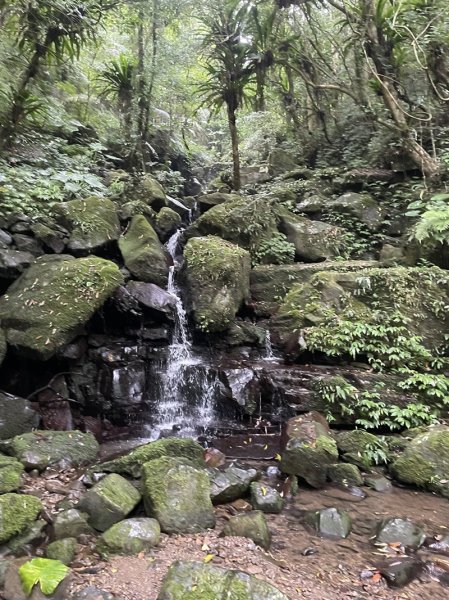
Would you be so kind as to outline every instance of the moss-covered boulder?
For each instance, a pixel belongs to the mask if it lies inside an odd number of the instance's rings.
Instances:
[[[249,278],[251,265],[249,253],[235,245],[213,236],[190,239],[184,251],[185,261],[184,277],[187,285],[189,310],[193,315],[196,326],[203,331],[218,332],[228,329],[232,324],[236,314],[243,303],[249,296]]]
[[[223,528],[222,535],[227,536],[246,537],[254,541],[254,543],[260,546],[266,550],[268,550],[271,544],[271,535],[263,511],[255,510],[248,513],[241,514],[231,517]]]
[[[352,526],[352,520],[347,512],[334,508],[329,508],[315,511],[311,511],[306,515],[305,522],[316,531],[316,533],[324,537],[335,539],[346,538],[350,533]]]
[[[39,415],[34,411],[30,402],[24,398],[3,392],[0,392],[0,440],[5,440],[13,437],[19,434],[28,432],[37,427],[39,423]]]
[[[34,256],[31,252],[15,250],[8,248],[4,249],[0,247],[0,278],[8,280],[15,279],[33,262]]]
[[[74,559],[77,545],[77,539],[72,537],[71,538],[67,538],[56,540],[48,545],[46,550],[46,554],[47,558],[60,561],[66,565],[70,565],[73,560]]]
[[[252,482],[250,486],[250,500],[252,505],[255,510],[259,510],[265,513],[280,513],[283,507],[284,500],[280,493],[275,489],[269,486],[259,482]]]
[[[328,467],[328,477],[330,481],[341,486],[361,486],[365,482],[358,467],[354,464],[336,463]]]
[[[201,210],[201,212],[205,212],[213,207],[227,202],[240,201],[241,197],[236,194],[231,194],[220,192],[211,193],[199,196],[197,200]]]
[[[208,473],[210,478],[211,488],[210,493],[213,504],[227,503],[242,497],[249,491],[250,485],[258,476],[257,470],[253,468],[246,468],[237,464],[238,465],[232,465],[223,471],[216,468],[209,468]]]
[[[252,269],[250,276],[251,307],[255,309],[256,313],[261,316],[268,316],[276,313],[283,299],[294,284],[307,284],[312,277],[323,270],[324,265],[320,263],[296,263],[294,264],[272,265],[258,265]],[[325,265],[326,271],[350,272],[377,267],[377,261],[326,261]]]
[[[444,343],[444,336],[449,326],[449,312],[441,309],[449,303],[449,273],[437,267],[427,268],[394,267],[396,268],[378,268],[344,273],[327,271],[318,272],[306,284],[295,284],[287,294],[273,321],[272,328],[281,339],[292,346],[292,334],[296,335],[299,343],[295,351],[312,350],[335,356],[344,356],[350,353],[352,342],[357,347],[356,356],[362,358],[368,356],[372,362],[381,360],[382,366],[401,365],[406,361],[413,368],[413,361],[429,361],[431,356],[417,346],[421,343],[430,350]],[[393,342],[401,347],[402,357],[395,353],[391,356],[382,348],[390,348]]]
[[[328,467],[335,462],[338,457],[338,450],[334,439],[330,436],[328,427],[323,417],[314,413],[309,413],[303,416],[293,418],[288,421],[284,435],[287,440],[280,464],[280,468],[285,474],[301,476],[310,486],[318,488],[323,487],[326,483]]]
[[[262,580],[243,572],[220,568],[213,565],[187,561],[179,561],[172,564],[162,584],[157,600],[216,600],[220,599],[239,600],[289,600],[288,597],[270,584]]]
[[[101,480],[89,490],[79,503],[78,508],[89,515],[88,521],[91,526],[100,531],[105,531],[115,524],[124,519],[137,506],[141,499],[141,495],[137,489],[127,480],[123,477],[117,474],[109,474]]]
[[[48,359],[67,344],[82,331],[85,324],[123,282],[123,278],[117,266],[112,262],[98,257],[76,258],[56,255],[52,259],[48,257],[38,258],[28,270],[9,288],[7,293],[0,298],[0,318],[7,337],[8,344],[24,355],[43,360]]]
[[[184,459],[169,457],[164,457],[145,464],[143,468],[143,491],[145,510],[148,516],[156,518],[159,522],[163,533],[195,533],[215,526],[215,518],[212,503],[210,497],[210,482],[206,471],[199,469]]]
[[[21,486],[21,477],[24,470],[23,464],[14,458],[8,456],[0,455],[0,494],[15,491]]]
[[[163,241],[167,241],[172,234],[176,232],[176,230],[180,228],[182,224],[182,219],[180,215],[172,209],[168,207],[163,207],[157,215],[155,219],[156,227]]]
[[[137,199],[142,200],[152,207],[156,211],[167,205],[167,198],[162,186],[155,178],[148,174],[147,174],[139,180],[130,193]]]
[[[306,218],[295,215],[288,211],[284,210],[279,213],[280,219],[280,223],[279,227],[280,231],[286,235],[287,239],[295,248],[296,258],[302,261],[319,262],[328,259],[334,258],[342,254],[346,250],[348,243],[345,230],[339,227],[320,221],[313,221]]]
[[[58,204],[53,209],[59,223],[71,233],[67,246],[68,250],[76,254],[86,254],[92,252],[105,245],[118,239],[120,235],[120,224],[117,214],[117,205],[110,200],[96,197],[92,197],[84,199],[74,200]]]
[[[37,518],[42,508],[42,501],[35,496],[10,493],[0,496],[0,544],[8,541],[16,535],[24,532]]]
[[[187,229],[186,234],[188,238],[205,236],[210,235],[217,236],[250,251],[254,257],[261,243],[270,239],[277,233],[277,226],[278,218],[273,207],[273,202],[263,197],[254,196],[245,198],[241,197],[215,206],[202,215]]]
[[[201,468],[207,467],[203,456],[205,451],[202,446],[194,440],[181,438],[163,438],[136,448],[124,456],[101,464],[98,466],[97,470],[103,472],[110,472],[137,477],[141,476],[142,468],[144,464],[153,460],[164,457],[174,457],[186,459],[195,466]]]
[[[441,425],[429,428],[424,432],[417,435],[407,446],[403,454],[393,462],[390,468],[392,474],[399,481],[427,489],[449,498],[449,484],[448,480],[449,470],[449,427]]]
[[[285,173],[298,169],[298,163],[294,155],[290,152],[281,148],[273,148],[270,153],[268,159],[268,167],[270,175],[276,177]]]
[[[160,526],[157,520],[149,518],[142,517],[138,518],[127,519],[115,524],[101,535],[98,540],[96,546],[96,550],[103,558],[107,558],[111,555],[132,555],[147,551],[159,544],[160,538]]]
[[[385,462],[388,460],[389,452],[387,443],[381,438],[364,430],[358,429],[354,430],[341,432],[336,435],[337,447],[342,455],[342,459],[345,461],[366,469],[377,464],[376,455],[383,456],[384,460],[378,462]]]
[[[26,469],[37,469],[41,471],[50,466],[62,461],[69,463],[76,467],[91,462],[96,458],[99,449],[99,445],[92,433],[83,433],[79,431],[53,431],[39,430],[20,435],[1,443],[1,450],[14,457],[24,465]]]
[[[166,287],[168,276],[168,265],[166,255],[155,230],[143,215],[135,215],[132,220],[125,234],[119,239],[119,247],[123,257],[126,266],[133,276],[139,280],[149,283],[153,283],[162,287]]]
[[[336,198],[329,199],[323,209],[327,211],[334,212],[338,214],[346,214],[356,219],[364,224],[370,231],[377,231],[380,227],[382,223],[384,215],[384,210],[372,196],[366,193],[362,194],[352,192],[348,192]]]

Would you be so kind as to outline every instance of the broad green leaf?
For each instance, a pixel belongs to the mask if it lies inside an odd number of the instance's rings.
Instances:
[[[44,595],[49,595],[53,594],[57,587],[64,579],[69,572],[69,568],[61,562],[56,560],[41,558],[34,558],[21,566],[19,570],[19,574],[24,592],[29,596],[36,584],[39,584],[41,590]]]

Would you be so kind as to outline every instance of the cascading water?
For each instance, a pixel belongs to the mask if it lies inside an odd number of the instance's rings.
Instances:
[[[211,424],[214,417],[214,401],[218,391],[219,383],[215,375],[195,352],[192,345],[189,333],[187,316],[176,280],[176,273],[179,266],[177,259],[177,252],[183,229],[179,229],[166,244],[166,249],[171,256],[174,264],[170,269],[167,290],[174,298],[174,324],[171,343],[168,349],[168,354],[160,373],[159,397],[156,410],[156,418],[152,428],[152,437],[157,437],[162,430],[180,429],[181,433],[187,435]]]
[[[276,361],[278,360],[276,356],[273,351],[273,347],[272,347],[270,331],[266,329],[265,338],[265,351],[264,360],[271,361]]]

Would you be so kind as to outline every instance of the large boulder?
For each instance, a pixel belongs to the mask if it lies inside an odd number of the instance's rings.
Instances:
[[[404,453],[392,463],[390,468],[394,477],[400,481],[433,491],[449,499],[449,485],[448,481],[449,467],[449,427],[441,425],[429,428],[412,439],[405,449]]]
[[[57,204],[53,209],[59,223],[69,231],[70,237],[67,246],[69,251],[79,255],[88,254],[118,239],[120,235],[120,224],[117,213],[118,206],[110,200],[96,197],[84,198]]]
[[[159,210],[167,205],[167,198],[162,186],[155,178],[148,174],[147,174],[139,180],[133,191],[134,197],[145,202],[155,210]]]
[[[73,508],[70,508],[57,514],[53,522],[53,537],[56,539],[76,538],[81,535],[86,535],[93,534],[93,531],[87,521],[87,514]]]
[[[155,284],[162,287],[166,287],[168,276],[168,268],[167,257],[156,233],[153,227],[143,215],[135,215],[132,220],[125,234],[119,239],[119,247],[123,257],[125,265],[134,277],[142,281]]]
[[[380,227],[383,220],[384,212],[382,208],[373,197],[368,194],[361,194],[352,192],[348,192],[334,199],[328,200],[325,207],[326,212],[330,211],[339,214],[347,214],[362,222],[370,231],[377,231]]]
[[[164,457],[145,464],[143,468],[143,492],[145,508],[147,515],[156,518],[159,522],[164,533],[195,533],[215,526],[215,518],[212,503],[210,497],[210,482],[206,471],[199,469],[184,459]]]
[[[268,200],[264,197],[255,197],[248,198],[238,197],[238,199],[230,200],[215,206],[202,215],[187,229],[186,234],[188,238],[213,235],[238,245],[250,251],[253,256],[257,253],[257,250],[262,242],[269,240],[277,233],[277,216],[273,208],[273,202]]]
[[[268,527],[266,519],[262,511],[254,510],[248,513],[239,514],[230,518],[224,527],[222,533],[223,536],[227,536],[246,537],[252,540],[256,544],[267,550],[268,550],[271,544],[271,534]]]
[[[288,241],[294,245],[297,259],[302,261],[311,262],[318,262],[334,258],[343,254],[347,247],[347,241],[345,229],[320,221],[313,221],[306,218],[295,215],[285,210],[279,211],[280,221],[279,230],[286,235]]]
[[[249,253],[241,248],[214,236],[190,239],[184,251],[185,261],[184,277],[187,285],[189,310],[193,315],[196,326],[203,331],[214,332],[224,331],[230,327],[239,308],[249,296],[249,279],[251,264]]]
[[[22,433],[26,433],[37,427],[39,423],[39,415],[33,410],[30,402],[24,398],[3,392],[0,392],[0,440],[6,440]]]
[[[217,567],[213,565],[187,561],[179,561],[172,564],[164,580],[157,600],[185,600],[189,599],[208,600],[228,599],[233,600],[288,600],[288,597],[270,584],[246,573]]]
[[[314,529],[321,536],[334,539],[345,538],[349,536],[352,526],[352,522],[349,514],[345,511],[334,508],[325,509],[314,511],[310,511],[306,516],[306,523]]]
[[[201,210],[201,212],[205,212],[214,206],[222,204],[226,202],[238,201],[242,198],[236,194],[230,194],[219,192],[214,192],[199,196],[197,200]]]
[[[368,468],[375,465],[374,456],[375,451],[382,452],[386,459],[388,458],[388,447],[385,441],[371,433],[361,429],[341,432],[336,435],[337,447],[342,455],[342,459],[349,463],[353,463],[363,468]]]
[[[330,435],[329,429],[323,417],[315,413],[308,414],[290,419],[286,424],[284,432],[285,447],[280,464],[280,468],[285,474],[301,476],[310,486],[318,488],[323,487],[326,483],[328,467],[338,459],[338,452],[336,442]]]
[[[163,241],[167,241],[171,235],[172,235],[181,227],[182,223],[182,218],[177,212],[172,209],[168,207],[163,207],[157,215],[155,221],[157,229]]]
[[[0,544],[5,543],[15,536],[24,532],[37,518],[42,508],[42,501],[34,496],[11,493],[7,493],[0,496]]]
[[[298,352],[309,348],[334,355],[348,354],[351,336],[358,342],[360,356],[366,355],[380,345],[380,339],[391,346],[391,339],[380,329],[380,325],[394,327],[401,336],[418,336],[422,338],[422,343],[430,349],[435,348],[442,344],[449,325],[449,313],[440,309],[449,302],[449,276],[447,272],[437,267],[428,268],[424,267],[415,268],[398,267],[386,269],[379,268],[350,272],[322,271],[316,274],[306,284],[295,284],[288,293],[272,323],[273,329],[282,341],[286,342],[292,339],[292,334],[301,335],[301,343],[297,347]],[[358,339],[354,326],[362,323],[366,330]],[[372,328],[375,336],[373,343],[370,334]],[[352,324],[348,334],[347,329],[348,322]],[[386,356],[384,362],[390,359]]]
[[[307,284],[313,276],[322,271],[324,267],[322,263],[296,263],[287,265],[259,265],[252,269],[250,277],[251,305],[258,315],[272,315],[277,311],[283,299],[294,284]],[[378,267],[377,261],[326,261],[325,266],[326,271],[349,272]]]
[[[195,466],[203,469],[206,465],[203,455],[205,451],[200,444],[193,440],[185,438],[164,438],[139,447],[122,457],[103,463],[97,467],[100,472],[110,472],[128,475],[134,477],[140,477],[142,472],[142,468],[144,464],[162,457],[173,457],[186,459]]]
[[[79,466],[91,462],[96,458],[99,449],[99,445],[92,433],[83,433],[79,431],[48,431],[42,430],[19,435],[0,444],[0,449],[19,460],[27,469],[37,469],[42,471],[49,466],[54,465],[61,461],[75,466]]]
[[[149,550],[160,543],[160,526],[157,520],[149,518],[142,517],[123,520],[117,523],[104,532],[99,538],[96,545],[96,549],[102,557],[106,558],[111,555],[117,554],[124,555],[130,555]]]
[[[105,531],[129,515],[141,500],[141,494],[128,480],[117,474],[109,474],[101,480],[89,490],[79,503],[78,508],[89,515],[89,524],[96,529],[100,531]]]
[[[298,167],[298,163],[293,154],[287,150],[280,148],[273,148],[270,153],[268,159],[268,167],[270,175],[276,177],[290,171],[296,170]]]
[[[173,318],[173,314],[176,301],[174,296],[155,284],[136,281],[129,281],[125,288],[128,294],[145,310],[156,317]]]
[[[18,351],[29,357],[46,360],[67,344],[82,331],[84,326],[105,301],[124,280],[118,268],[113,262],[97,257],[77,258],[55,255],[52,260],[48,257],[37,259],[33,264],[17,281],[12,284],[5,295],[0,298],[0,318],[7,337],[8,344]]]

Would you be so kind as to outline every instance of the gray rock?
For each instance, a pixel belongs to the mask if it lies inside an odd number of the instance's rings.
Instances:
[[[14,244],[19,251],[31,253],[34,256],[39,256],[44,253],[43,249],[39,241],[34,238],[27,235],[19,234],[14,234],[13,236]]]
[[[195,533],[215,526],[215,517],[210,496],[210,482],[206,471],[198,469],[186,459],[170,457],[164,457],[146,463],[143,468],[143,491],[145,510],[148,516],[154,517],[159,521],[162,531],[166,533]]]
[[[45,535],[45,529],[48,523],[41,518],[33,523],[22,533],[9,540],[6,546],[9,552],[13,553],[15,556],[30,555],[33,549],[42,542]]]
[[[387,478],[380,475],[367,475],[364,479],[365,485],[373,489],[377,492],[383,493],[392,491],[393,487],[391,483]]]
[[[18,250],[6,249],[0,248],[0,278],[9,279],[16,279],[34,260],[34,255],[29,252],[23,252]]]
[[[111,555],[132,555],[147,551],[159,544],[160,538],[160,525],[156,519],[142,517],[124,520],[114,525],[102,534],[98,540],[95,548],[104,559]]]
[[[333,508],[328,508],[323,510],[311,511],[306,517],[306,523],[315,529],[316,532],[321,536],[334,539],[345,538],[349,536],[352,526],[352,522],[348,513],[339,509]]]
[[[382,224],[384,212],[382,208],[373,197],[368,194],[361,194],[348,192],[335,199],[330,199],[326,205],[326,209],[341,214],[347,214],[359,220],[371,231],[377,231]]]
[[[89,517],[88,521],[91,526],[100,531],[104,531],[123,519],[137,506],[141,499],[141,495],[135,487],[123,477],[117,474],[110,474],[105,477],[88,491],[78,505],[79,509],[88,513]]]
[[[223,536],[229,536],[246,537],[254,541],[254,543],[260,546],[266,550],[268,550],[271,544],[271,535],[264,514],[260,511],[252,511],[245,514],[241,514],[231,517],[224,527],[222,533]]]
[[[399,543],[406,548],[408,548],[416,550],[423,544],[426,537],[423,528],[419,526],[407,519],[397,518],[389,518],[381,521],[378,525],[375,540],[379,543],[383,543],[387,544],[392,543]]]
[[[363,478],[358,467],[352,464],[336,463],[337,464],[330,465],[328,469],[328,478],[334,483],[345,486],[358,486],[363,485]]]
[[[86,534],[88,535],[94,533],[87,521],[87,515],[76,509],[71,508],[63,511],[56,516],[53,525],[53,530],[55,539],[74,538],[78,538],[78,536]]]
[[[127,282],[126,288],[125,288],[132,298],[136,300],[140,306],[152,312],[157,316],[163,316],[173,318],[173,313],[175,305],[175,298],[165,290],[154,284],[134,281]]]
[[[284,500],[278,491],[273,488],[258,482],[253,482],[250,486],[250,497],[252,506],[255,510],[259,510],[265,513],[280,513],[283,507]]]
[[[30,402],[23,398],[0,391],[0,440],[6,440],[20,434],[29,432],[38,426],[39,422],[39,415],[32,408]]]
[[[378,566],[378,569],[381,574],[386,580],[389,586],[397,588],[406,586],[422,574],[424,565],[420,559],[409,557],[398,557],[393,560]]]
[[[208,468],[211,485],[211,491],[210,493],[213,504],[227,503],[242,497],[249,491],[250,485],[258,476],[257,469],[245,467],[238,465],[232,465],[224,471],[214,468]]]
[[[73,537],[69,538],[65,538],[58,540],[54,541],[47,546],[46,553],[47,558],[59,561],[66,565],[70,565],[73,560],[74,559],[77,545],[77,540]]]
[[[72,600],[121,600],[116,596],[112,595],[111,593],[101,589],[94,586],[89,586],[84,589],[74,594]]]

